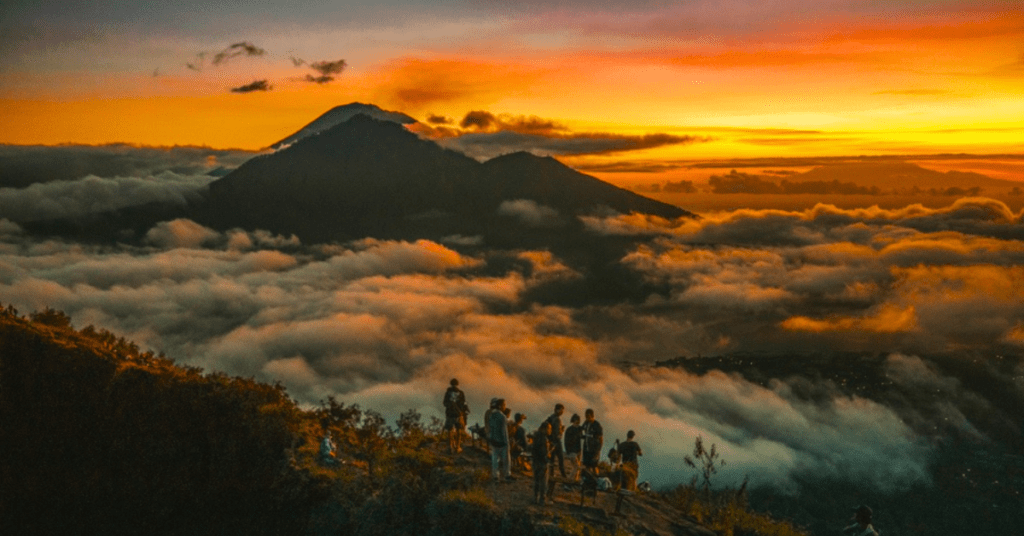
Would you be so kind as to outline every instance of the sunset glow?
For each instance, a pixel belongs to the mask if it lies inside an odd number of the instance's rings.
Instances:
[[[547,118],[578,131],[676,133],[708,137],[708,142],[661,148],[649,158],[708,158],[856,154],[1000,153],[1017,151],[1024,131],[1024,100],[1022,96],[1024,17],[1018,2],[956,0],[922,3],[842,0],[772,4],[702,0],[667,6],[656,3],[530,3],[517,7],[470,3],[439,8],[392,5],[277,8],[248,13],[213,4],[194,4],[195,13],[166,8],[129,14],[102,2],[80,15],[38,4],[15,6],[6,19],[6,40],[0,73],[0,142],[20,144],[97,143],[123,142],[147,145],[189,144],[257,149],[275,141],[332,106],[353,101],[370,102],[424,119],[430,114],[457,119],[474,110]],[[312,61],[344,59],[348,67],[327,84],[306,82]],[[215,65],[215,54],[243,41],[259,47],[265,54],[229,56]],[[243,94],[227,90],[265,79],[271,89]],[[164,18],[179,15],[195,22],[173,23]]]

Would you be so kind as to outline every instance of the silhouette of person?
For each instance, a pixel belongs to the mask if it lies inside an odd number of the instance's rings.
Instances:
[[[570,426],[564,431],[564,448],[565,454],[572,466],[572,481],[579,481],[581,463],[582,433],[581,420],[579,414],[573,414],[570,420]]]
[[[505,399],[498,399],[495,408],[488,416],[489,427],[488,434],[488,439],[491,448],[492,464],[492,477],[495,482],[499,481],[499,476],[503,475],[506,480],[512,480],[509,451],[509,440],[507,420],[504,414],[505,404]]]
[[[548,492],[548,468],[551,446],[550,441],[551,425],[549,421],[545,420],[541,424],[533,436],[532,451],[534,483],[534,504],[545,505]]]
[[[618,447],[618,452],[621,458],[622,470],[622,487],[631,491],[635,491],[639,468],[638,463],[638,457],[644,455],[639,445],[635,440],[635,432],[631,429],[627,434],[627,441],[620,443]]]
[[[564,452],[562,444],[562,435],[564,428],[561,421],[561,417],[564,413],[564,405],[559,403],[554,406],[554,412],[547,419],[551,426],[551,430],[549,435],[551,446],[551,467],[550,465],[551,476],[554,476],[555,460],[557,459],[558,463],[558,467],[562,477],[565,478],[566,474],[564,462]]]
[[[582,455],[584,467],[590,470],[596,475],[599,461],[601,456],[601,451],[603,444],[603,429],[601,425],[595,418],[594,410],[588,408],[585,412],[585,420],[582,426],[583,440],[583,450]]]
[[[879,533],[874,528],[872,524],[872,517],[873,513],[870,507],[862,505],[857,507],[854,511],[853,519],[854,523],[844,528],[842,533],[854,536],[879,536]]]
[[[445,421],[443,430],[448,433],[449,453],[457,453],[462,451],[461,444],[469,411],[464,392],[458,386],[459,380],[452,378],[450,384],[444,395],[443,402],[445,410]]]

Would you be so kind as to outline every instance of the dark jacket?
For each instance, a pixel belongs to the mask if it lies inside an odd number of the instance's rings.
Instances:
[[[576,424],[572,424],[565,430],[564,437],[564,449],[566,453],[575,454],[581,452],[582,442],[582,427]]]
[[[464,393],[458,387],[450,386],[446,391],[444,395],[443,404],[445,408],[446,417],[457,417],[464,416],[470,412],[467,405]]]
[[[547,465],[550,452],[550,440],[548,436],[540,433],[535,433],[533,436],[532,451],[532,460],[535,470],[540,467],[543,467]]]

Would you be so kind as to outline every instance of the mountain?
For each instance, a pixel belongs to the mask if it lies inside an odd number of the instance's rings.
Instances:
[[[568,168],[554,159],[519,152],[482,163],[417,136],[398,124],[361,114],[273,153],[254,158],[210,185],[208,202],[192,216],[196,221],[220,229],[238,227],[298,235],[305,242],[341,241],[372,236],[378,238],[439,238],[451,235],[545,234],[553,240],[558,233],[582,228],[576,216],[610,212],[645,212],[668,218],[693,216],[685,210],[635,194]],[[531,211],[548,217],[555,228],[530,220]]]
[[[375,105],[356,102],[335,107],[320,116],[294,133],[279,141],[269,146],[269,149],[277,150],[306,137],[322,132],[348,120],[357,115],[362,114],[383,121],[388,121],[400,124],[407,124],[416,123],[417,120],[403,113],[383,110]]]

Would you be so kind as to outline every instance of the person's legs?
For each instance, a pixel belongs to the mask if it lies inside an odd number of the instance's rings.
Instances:
[[[500,448],[492,446],[491,449],[491,459],[492,463],[491,474],[493,480],[497,481],[499,478]]]
[[[509,446],[505,446],[500,448],[501,453],[500,456],[500,460],[505,478],[510,479],[511,477],[511,468],[510,451]]]
[[[554,476],[554,462],[557,457],[558,462],[558,466],[561,475],[564,479],[566,475],[564,459],[564,454],[563,449],[560,443],[556,442],[555,447],[552,452],[551,476]]]
[[[544,504],[547,492],[548,480],[548,471],[546,465],[536,464],[534,472],[534,501],[538,504]]]

